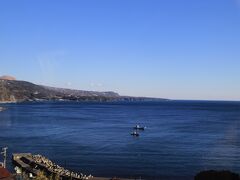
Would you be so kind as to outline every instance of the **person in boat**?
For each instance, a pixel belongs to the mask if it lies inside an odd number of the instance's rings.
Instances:
[[[134,129],[139,130],[144,130],[146,128],[144,127],[139,126],[141,125],[136,125],[134,128]]]

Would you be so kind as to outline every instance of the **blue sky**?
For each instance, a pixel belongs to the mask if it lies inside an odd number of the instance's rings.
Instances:
[[[52,86],[101,91],[110,90],[116,91],[123,95],[162,97],[176,99],[206,99],[229,100],[240,100],[240,0],[111,0],[0,0],[0,75],[12,75],[19,79]]]

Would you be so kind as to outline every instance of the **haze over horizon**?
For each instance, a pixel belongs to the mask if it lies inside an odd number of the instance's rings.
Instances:
[[[71,0],[38,0],[34,1],[28,0],[19,1],[15,0],[1,0],[0,5],[0,75],[11,75],[20,80],[24,80],[39,84],[57,87],[102,91],[115,91],[122,95],[156,97],[173,99],[240,100],[240,85],[239,81],[240,73],[240,0],[207,0],[197,1],[185,0],[181,1],[175,0],[130,0],[104,0],[100,1],[94,0],[83,1]]]

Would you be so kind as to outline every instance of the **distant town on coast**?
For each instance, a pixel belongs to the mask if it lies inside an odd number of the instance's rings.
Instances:
[[[168,99],[161,98],[139,97],[126,96],[122,96],[115,92],[110,91],[106,92],[88,91],[68,89],[62,88],[50,87],[42,85],[38,85],[25,81],[19,81],[14,77],[5,75],[0,77],[0,102],[3,103],[21,102],[32,101],[78,101],[87,102],[91,101],[92,102],[115,102],[117,101],[121,102],[146,101],[165,101]]]

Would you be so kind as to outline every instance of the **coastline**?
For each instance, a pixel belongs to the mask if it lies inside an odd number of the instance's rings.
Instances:
[[[0,104],[6,104],[17,103],[17,101],[0,101]]]

